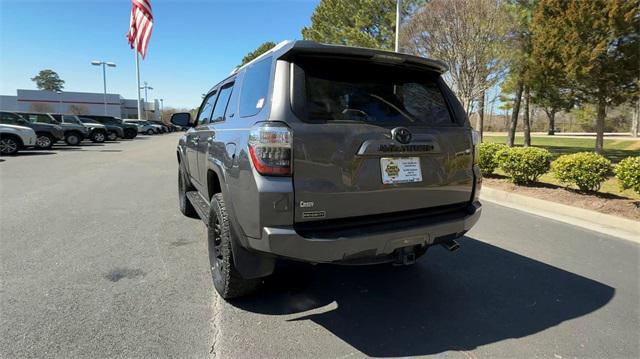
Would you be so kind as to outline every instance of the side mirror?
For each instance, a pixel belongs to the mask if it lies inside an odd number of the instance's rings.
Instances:
[[[175,125],[181,126],[184,127],[192,127],[193,125],[191,122],[191,114],[187,112],[182,112],[184,113],[176,113],[172,114],[170,122]]]

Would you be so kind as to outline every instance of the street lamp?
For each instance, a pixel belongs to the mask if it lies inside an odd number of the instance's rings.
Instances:
[[[153,87],[149,86],[147,82],[145,80],[144,85],[145,86],[140,87],[140,89],[144,89],[145,93],[145,99],[144,103],[143,110],[145,114],[145,120],[148,120],[148,116],[146,108],[147,98],[147,90],[153,90]]]
[[[107,100],[106,96],[107,92],[106,87],[106,66],[112,67],[116,67],[116,64],[112,62],[107,62],[99,60],[93,60],[95,61],[91,61],[91,64],[95,66],[102,66],[103,72],[103,90],[104,110],[104,114],[107,115]]]
[[[163,104],[163,100],[161,97],[160,102],[161,102],[160,117],[161,122],[163,122],[163,108],[164,110]]]
[[[58,90],[54,91],[59,95],[59,100],[58,113],[62,114],[62,91]]]

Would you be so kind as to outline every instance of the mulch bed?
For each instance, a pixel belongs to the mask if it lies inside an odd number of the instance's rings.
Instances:
[[[619,216],[634,220],[640,221],[640,200],[632,199],[604,193],[583,193],[562,187],[544,183],[536,183],[524,186],[520,185],[515,185],[504,178],[496,177],[491,176],[483,178],[483,186],[524,195],[595,211],[606,214]]]

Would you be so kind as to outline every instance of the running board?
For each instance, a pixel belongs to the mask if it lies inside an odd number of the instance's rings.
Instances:
[[[208,226],[209,222],[209,210],[210,206],[208,202],[196,191],[189,191],[185,193],[187,197],[204,223]]]

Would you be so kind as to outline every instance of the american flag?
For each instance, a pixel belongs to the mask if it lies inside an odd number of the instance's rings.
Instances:
[[[153,18],[150,0],[132,0],[132,7],[129,31],[127,35],[128,41],[131,47],[132,48],[136,47],[136,51],[141,55],[143,59],[145,58],[147,49],[153,26]]]

